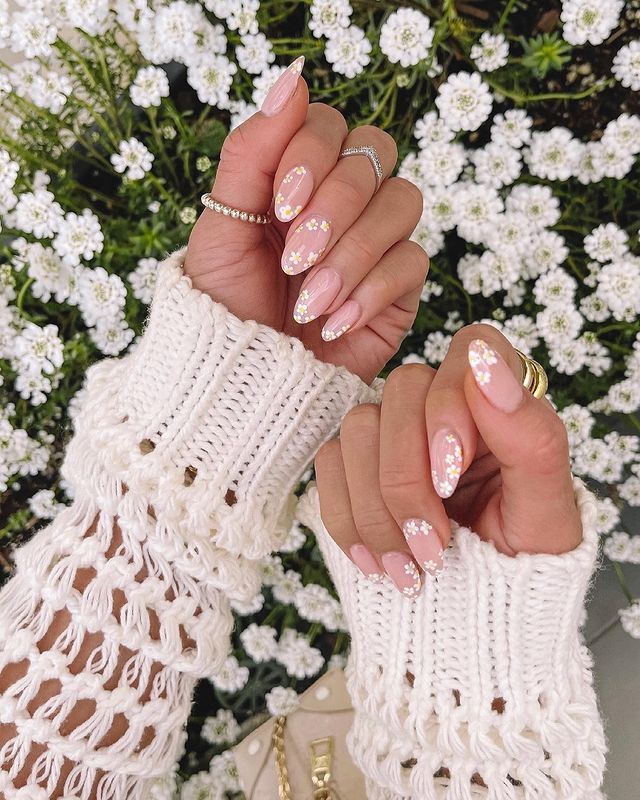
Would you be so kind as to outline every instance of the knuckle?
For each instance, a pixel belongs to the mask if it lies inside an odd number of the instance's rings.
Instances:
[[[403,501],[413,500],[424,495],[425,485],[424,479],[415,471],[411,472],[398,463],[390,463],[385,466],[381,466],[379,476],[381,494],[388,505],[404,505]]]
[[[396,393],[404,393],[408,387],[413,387],[418,386],[422,388],[430,383],[431,373],[428,367],[422,364],[407,364],[398,367],[391,372],[388,377],[385,384],[384,391]]]
[[[400,244],[403,249],[402,253],[403,259],[414,265],[418,272],[425,277],[429,270],[430,262],[429,256],[424,249],[419,243],[412,240],[404,240]]]
[[[388,510],[380,505],[370,504],[356,510],[354,515],[356,528],[363,538],[377,540],[389,534],[390,526],[390,522]]]
[[[355,439],[369,438],[379,430],[380,418],[379,406],[372,404],[362,404],[350,410],[344,419],[341,428],[341,439],[347,441]]]
[[[332,202],[334,207],[353,208],[358,209],[362,207],[363,199],[360,189],[349,179],[338,174],[334,174],[330,179],[331,187],[331,192],[335,193],[336,197]]]
[[[317,102],[309,104],[309,116],[313,119],[319,118],[325,123],[329,124],[339,129],[342,133],[342,139],[346,136],[348,129],[347,123],[342,113],[335,108],[325,103]]]
[[[331,502],[324,505],[321,509],[321,518],[324,525],[334,539],[343,538],[353,530],[354,524],[350,508],[340,503]]]
[[[379,254],[374,245],[373,241],[365,238],[361,236],[357,236],[349,232],[342,236],[340,240],[340,247],[344,252],[347,263],[356,261],[355,262],[363,264],[373,264],[377,262]]]
[[[539,472],[543,474],[553,474],[569,468],[569,446],[567,432],[564,425],[558,416],[549,414],[543,416],[535,432],[535,459]]]

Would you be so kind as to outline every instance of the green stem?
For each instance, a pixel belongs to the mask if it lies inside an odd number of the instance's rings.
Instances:
[[[618,562],[612,562],[619,581],[622,590],[629,604],[632,604],[634,600],[633,596],[626,582],[625,576],[621,566]]]
[[[29,277],[25,282],[21,288],[16,300],[16,306],[21,313],[24,311],[23,306],[27,291],[34,281],[34,278]]]
[[[176,188],[180,188],[180,182],[173,164],[169,158],[157,124],[157,110],[152,107],[148,109],[148,114],[154,139],[155,141],[162,160],[166,165],[175,182]]]
[[[497,31],[502,31],[511,12],[515,6],[516,0],[508,0],[508,1],[499,19],[497,26]]]
[[[518,103],[540,102],[548,100],[576,100],[583,99],[608,87],[613,85],[613,79],[608,79],[595,84],[584,91],[573,94],[562,92],[545,93],[536,95],[526,95],[507,88],[499,84],[485,73],[483,78],[494,90]]]

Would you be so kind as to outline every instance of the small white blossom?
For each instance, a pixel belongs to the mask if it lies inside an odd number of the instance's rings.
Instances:
[[[502,114],[498,114],[493,118],[493,122],[490,133],[492,141],[499,144],[505,144],[511,147],[519,148],[528,143],[531,137],[531,132],[532,120],[523,109],[509,109]]]
[[[584,248],[588,255],[595,260],[603,263],[609,261],[616,260],[625,255],[628,250],[628,236],[626,232],[613,223],[607,223],[597,227],[584,239]]]
[[[272,44],[262,32],[255,34],[249,34],[241,37],[241,44],[236,47],[236,55],[239,66],[251,74],[259,74],[265,70],[275,59]]]
[[[117,173],[125,173],[125,177],[131,180],[135,180],[142,179],[151,168],[154,158],[153,154],[149,151],[143,143],[133,137],[129,139],[121,141],[119,145],[119,153],[111,155],[110,159]]]
[[[620,610],[619,613],[620,618],[623,629],[633,638],[640,639],[640,601],[636,601],[627,608]]]
[[[417,9],[401,8],[389,15],[380,30],[380,49],[387,57],[391,63],[399,63],[404,67],[412,66],[427,58],[434,37],[434,33],[428,17]]]
[[[593,45],[598,45],[606,39],[618,23],[620,12],[623,6],[623,0],[563,0],[562,4],[561,19],[563,23],[563,38],[572,45],[582,45],[588,42]]]
[[[237,71],[237,66],[222,54],[216,55],[211,54],[198,63],[189,65],[187,71],[187,80],[191,87],[196,90],[199,100],[204,103],[223,109],[229,108],[229,93],[233,78]]]
[[[353,78],[362,72],[364,68],[370,61],[370,54],[372,46],[362,29],[354,25],[345,28],[341,28],[327,40],[325,51],[325,58],[332,66],[334,71],[344,75],[349,78]]]
[[[249,676],[249,671],[247,667],[240,665],[235,656],[229,656],[219,670],[208,678],[217,690],[229,693],[240,691],[247,683]]]
[[[536,132],[532,134],[530,146],[524,155],[532,175],[551,180],[568,180],[574,170],[579,151],[579,143],[574,138],[570,131],[560,126],[546,132]]]
[[[488,86],[483,82],[478,73],[470,73],[462,71],[448,77],[446,81],[439,87],[438,96],[436,102],[441,117],[450,128],[455,131],[461,130],[472,131],[477,129],[490,115],[493,101]]]
[[[240,639],[247,655],[257,663],[271,660],[275,657],[277,649],[277,645],[275,637],[277,632],[275,629],[269,626],[260,626],[255,623],[251,623],[240,635]]]
[[[16,52],[23,52],[27,59],[31,59],[50,55],[52,51],[51,45],[57,39],[57,28],[52,24],[52,20],[43,14],[42,8],[35,7],[25,11],[14,13],[12,18],[9,39],[10,46]]]
[[[436,111],[431,110],[425,113],[422,118],[417,121],[414,128],[414,135],[417,140],[420,147],[424,147],[433,142],[450,142],[454,137],[454,133],[439,117]]]
[[[488,72],[493,71],[507,64],[509,51],[509,45],[502,33],[492,34],[486,30],[480,37],[479,42],[473,45],[470,52],[470,58],[474,61],[481,72]]]
[[[49,238],[54,236],[64,223],[64,212],[52,193],[44,189],[38,189],[33,192],[29,192],[19,195],[17,204],[13,212],[15,221],[14,226],[19,230],[26,233],[31,233],[37,238]]]
[[[348,0],[313,0],[310,8],[311,18],[309,22],[309,28],[315,37],[319,38],[323,36],[330,37],[334,36],[341,29],[349,26],[352,9]]]
[[[490,185],[497,189],[511,184],[519,177],[522,167],[522,162],[520,152],[514,148],[494,142],[472,152],[472,160],[475,165],[475,179],[478,183]]]
[[[129,90],[133,104],[143,108],[147,108],[153,106],[160,106],[162,97],[168,97],[170,89],[167,74],[163,69],[152,66],[140,68],[135,79]]]
[[[300,704],[299,697],[294,689],[286,687],[276,687],[268,692],[265,697],[268,711],[273,716],[287,716],[296,710]]]
[[[35,493],[28,501],[29,507],[33,514],[42,519],[54,519],[60,511],[64,508],[64,505],[56,501],[53,491],[44,489]]]
[[[229,709],[219,709],[215,716],[207,717],[204,722],[201,731],[201,735],[204,740],[215,745],[228,743],[233,744],[237,739],[240,733],[240,726]]]
[[[133,295],[142,302],[146,304],[150,303],[152,299],[157,279],[157,274],[158,260],[154,258],[143,258],[138,260],[138,266],[131,272],[127,276],[132,288]]]

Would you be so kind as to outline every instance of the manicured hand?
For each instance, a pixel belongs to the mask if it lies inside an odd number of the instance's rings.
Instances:
[[[401,178],[387,178],[376,193],[373,165],[363,155],[337,159],[345,146],[370,145],[377,149],[386,177],[393,171],[397,156],[396,144],[386,132],[368,125],[349,132],[342,114],[325,104],[309,104],[307,85],[300,75],[302,60],[298,58],[277,81],[258,112],[231,132],[223,147],[212,196],[230,206],[260,213],[275,205],[274,221],[269,225],[248,224],[205,209],[195,225],[189,243],[184,269],[195,285],[243,319],[254,319],[298,338],[322,360],[345,366],[369,382],[396,351],[414,320],[428,266],[425,251],[409,238],[422,212],[422,194],[413,184]]]
[[[576,547],[582,539],[581,522],[574,498],[566,430],[547,399],[536,399],[522,387],[520,364],[516,352],[498,330],[486,325],[472,325],[456,333],[447,356],[437,372],[424,365],[405,365],[392,372],[385,385],[382,406],[362,405],[349,412],[342,425],[340,437],[322,446],[315,461],[323,523],[337,543],[365,574],[380,577],[384,571],[409,598],[418,592],[425,574],[435,574],[442,568],[451,534],[449,517],[473,530],[503,553],[563,553]]]

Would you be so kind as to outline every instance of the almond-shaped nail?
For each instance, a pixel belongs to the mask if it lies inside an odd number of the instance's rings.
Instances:
[[[303,165],[299,165],[292,168],[283,179],[276,193],[274,204],[274,209],[276,217],[283,222],[290,221],[299,215],[309,199],[313,190],[313,177],[311,171]]]
[[[408,545],[416,560],[423,570],[433,575],[439,572],[443,566],[443,551],[440,538],[431,524],[422,518],[410,518],[403,523],[402,530]]]
[[[430,455],[433,485],[438,495],[442,498],[447,498],[451,496],[456,488],[462,472],[463,454],[461,442],[455,434],[448,430],[439,430],[433,437],[430,448]]]
[[[468,346],[468,358],[476,384],[489,402],[497,409],[507,413],[515,411],[523,401],[524,395],[524,388],[500,354],[482,339],[475,339]]]
[[[274,116],[280,112],[285,106],[295,91],[298,79],[302,71],[305,59],[305,56],[298,56],[287,68],[280,76],[271,88],[264,99],[260,111],[267,116]]]
[[[302,289],[297,299],[293,315],[295,321],[301,324],[305,324],[314,320],[328,308],[337,296],[342,286],[342,279],[335,269],[327,267],[319,270],[313,275]]]
[[[350,555],[353,562],[361,571],[366,577],[375,582],[382,582],[383,576],[380,572],[377,561],[364,544],[355,544],[350,549]]]
[[[417,567],[414,561],[405,553],[396,551],[386,553],[381,556],[381,560],[385,570],[399,591],[406,597],[411,598],[415,598],[420,591],[422,585],[420,575]]]
[[[312,216],[300,223],[295,229],[282,256],[281,265],[284,272],[289,275],[298,274],[308,269],[316,263],[323,254],[331,235],[331,222],[322,216]]]
[[[351,300],[347,300],[342,306],[329,317],[322,330],[321,335],[323,340],[327,342],[333,341],[341,336],[354,326],[360,318],[362,314],[362,308],[358,302]]]

